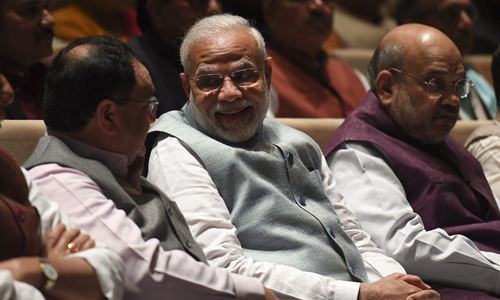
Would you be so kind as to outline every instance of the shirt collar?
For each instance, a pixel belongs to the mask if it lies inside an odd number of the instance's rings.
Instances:
[[[47,128],[47,134],[55,137],[61,140],[76,154],[82,157],[99,161],[105,165],[112,173],[121,186],[128,192],[139,194],[142,194],[140,183],[142,168],[144,162],[144,158],[138,159],[128,167],[128,158],[123,154],[109,151],[90,145],[63,133]]]

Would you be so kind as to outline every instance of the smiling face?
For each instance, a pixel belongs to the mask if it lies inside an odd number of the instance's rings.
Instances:
[[[53,34],[52,29],[56,23],[47,10],[48,0],[4,0],[1,5],[0,28],[0,57],[7,59],[18,64],[23,67],[29,67],[44,58],[52,55],[52,42]]]
[[[190,104],[197,121],[212,134],[233,142],[243,142],[254,136],[261,126],[269,105],[269,97],[268,93],[271,73],[270,59],[263,61],[259,53],[256,39],[247,31],[237,31],[228,33],[215,39],[205,39],[193,46],[189,55],[190,69],[188,74],[181,74],[184,89],[190,98]],[[212,91],[203,91],[194,79],[200,76],[219,72],[224,77],[220,86]],[[259,71],[254,83],[243,86],[237,84],[231,78],[231,74],[236,71],[251,68]]]

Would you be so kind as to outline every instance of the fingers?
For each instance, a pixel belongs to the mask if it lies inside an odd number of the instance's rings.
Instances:
[[[410,275],[408,274],[400,277],[400,280],[404,281],[417,287],[424,290],[430,290],[431,288],[431,287],[423,282],[420,277],[414,275]]]
[[[408,296],[406,300],[437,300],[441,299],[440,294],[437,292],[433,290],[424,290],[419,292],[418,292]]]
[[[62,234],[66,231],[66,227],[63,223],[59,223],[46,235],[45,244],[46,248],[50,248],[48,249],[54,248],[54,247],[58,242]]]
[[[78,236],[70,242],[77,245],[79,251],[81,251],[92,248],[95,246],[95,241],[87,234],[81,234]]]

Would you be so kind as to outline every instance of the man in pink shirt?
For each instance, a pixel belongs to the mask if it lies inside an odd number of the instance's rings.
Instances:
[[[207,265],[205,255],[192,237],[185,221],[175,203],[156,187],[140,176],[145,152],[144,141],[150,125],[155,119],[155,112],[158,102],[153,95],[154,87],[148,71],[127,45],[108,37],[91,37],[73,42],[57,55],[46,77],[46,91],[45,122],[48,128],[48,136],[42,137],[32,156],[25,164],[34,180],[49,198],[59,203],[62,210],[72,218],[76,225],[90,233],[95,238],[106,242],[110,248],[119,254],[126,264],[125,299],[217,299],[222,297],[236,299],[276,299],[273,293],[255,279],[233,274],[223,268],[212,268]]]

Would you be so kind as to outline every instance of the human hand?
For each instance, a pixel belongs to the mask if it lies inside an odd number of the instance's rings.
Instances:
[[[426,285],[418,276],[395,273],[370,284],[361,284],[358,297],[359,300],[421,300],[427,299],[430,300],[436,300],[440,299],[440,295],[435,291],[430,289],[430,286]]]
[[[65,224],[59,223],[47,234],[44,247],[44,251],[43,256],[50,258],[61,258],[71,253],[73,253],[95,247],[95,241],[87,234],[81,234],[79,229],[75,228],[67,230]]]
[[[279,300],[271,290],[265,287],[264,288],[265,293],[264,297],[266,297],[263,299],[268,300]]]
[[[40,289],[45,279],[41,271],[40,262],[37,257],[17,257],[19,258],[14,258],[3,261],[0,262],[0,270],[10,270],[12,274],[13,280],[24,282]]]

